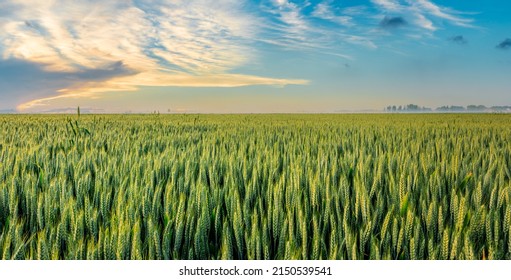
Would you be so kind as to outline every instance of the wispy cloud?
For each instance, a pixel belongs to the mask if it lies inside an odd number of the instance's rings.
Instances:
[[[406,1],[411,5],[413,9],[417,9],[420,12],[422,12],[438,18],[446,20],[452,23],[452,24],[464,27],[474,27],[472,19],[467,19],[457,15],[460,13],[451,9],[439,6],[430,1],[426,0],[416,0],[412,1],[408,0]]]
[[[403,1],[399,0],[371,0],[380,11],[384,14],[389,14],[410,17],[410,23],[413,23],[417,27],[431,31],[435,31],[437,28],[435,22],[445,21],[451,24],[463,27],[471,28],[475,27],[473,24],[473,19],[463,17],[460,12],[449,8],[438,5],[428,0],[407,0]]]
[[[242,86],[254,84],[283,85],[296,83],[305,84],[300,80],[287,80],[236,74],[229,74],[229,71],[254,59],[250,44],[257,35],[257,19],[244,9],[242,1],[221,0],[175,1],[152,1],[148,0],[126,1],[44,1],[26,0],[22,1],[2,1],[2,9],[10,11],[0,19],[0,50],[4,65],[8,60],[25,61],[52,85],[36,94],[28,94],[22,90],[11,89],[13,95],[23,95],[23,98],[9,98],[19,100],[41,97],[23,104],[38,104],[40,100],[48,100],[102,92],[135,90],[140,86],[196,86],[219,87]],[[294,21],[291,14],[286,21]],[[21,104],[20,109],[27,108]]]
[[[143,53],[144,43],[146,39],[147,33],[141,32],[151,27],[150,23],[144,18],[144,12],[130,5],[116,2],[95,2],[31,1],[24,1],[17,4],[11,11],[8,22],[2,31],[0,37],[4,46],[3,58],[15,58],[44,64],[47,69],[53,71],[76,71],[87,68],[101,68],[114,62],[121,61],[133,69],[142,69],[151,68],[157,65],[155,60],[149,58]]]
[[[308,19],[302,14],[302,10],[307,3],[301,5],[293,3],[287,0],[271,0],[270,2],[263,6],[263,11],[272,16],[268,16],[269,22],[266,24],[260,24],[263,30],[264,28],[271,39],[263,38],[268,42],[283,46],[287,45],[288,46],[298,48],[306,48],[313,47],[309,39],[311,34],[315,32],[315,30]]]
[[[314,4],[308,1],[291,2],[286,0],[272,0],[280,16],[286,15],[294,20],[281,21],[283,38],[294,37],[294,41],[285,40],[284,44],[300,47],[311,47],[319,49],[328,47],[333,41],[339,51],[339,45],[346,43],[358,46],[362,45],[371,49],[377,49],[381,41],[381,36],[392,35],[391,30],[400,30],[410,36],[425,38],[432,37],[434,32],[444,25],[449,24],[468,28],[474,27],[472,19],[464,17],[466,14],[446,7],[440,6],[428,0],[413,1],[409,0],[371,0],[372,6],[368,5],[347,6],[332,0],[324,0]],[[337,26],[335,29],[327,25],[326,31],[318,19],[328,22]],[[282,43],[281,39],[273,42]]]
[[[364,12],[364,6],[356,6],[351,9],[342,9],[335,1],[329,0],[325,0],[314,4],[308,1],[299,1],[293,2],[286,0],[272,0],[261,6],[262,10],[271,16],[269,17],[270,23],[261,25],[266,32],[266,36],[261,41],[289,49],[300,50],[311,50],[315,52],[332,55],[349,59],[353,58],[344,52],[339,46],[344,43],[367,47],[371,49],[377,47],[370,38],[351,29],[355,26],[354,15],[359,15]]]
[[[85,96],[89,98],[98,98],[103,92],[128,92],[137,90],[139,86],[180,87],[223,87],[227,88],[254,85],[279,86],[284,86],[292,84],[297,85],[306,85],[310,82],[306,80],[298,80],[270,78],[238,74],[204,74],[199,76],[186,74],[173,74],[157,72],[144,72],[132,76],[115,78],[104,81],[90,81],[75,84],[67,88],[58,91],[59,95],[36,99],[20,104],[17,108],[22,111],[28,110],[47,105],[51,101],[64,98],[82,98]]]
[[[373,3],[381,8],[386,11],[395,12],[401,12],[405,10],[406,8],[399,3],[399,1],[395,0],[372,0]]]
[[[421,28],[425,29],[429,31],[433,31],[437,30],[432,21],[425,16],[419,13],[413,13],[414,17],[413,21],[415,25]]]
[[[312,13],[312,16],[333,22],[337,23],[344,26],[350,27],[354,25],[353,18],[352,16],[346,14],[342,15],[336,14],[333,9],[333,8],[329,2],[322,2],[318,4],[317,4],[314,9]],[[354,12],[354,10],[351,11]]]

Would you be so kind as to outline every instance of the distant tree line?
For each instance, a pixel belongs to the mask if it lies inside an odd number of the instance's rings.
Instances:
[[[470,105],[466,107],[462,106],[454,106],[456,105],[448,106],[444,106],[438,107],[434,109],[413,104],[409,104],[407,105],[390,105],[384,108],[384,112],[511,112],[511,106],[493,106],[489,107],[482,105]]]
[[[432,111],[432,109],[430,108],[425,107],[421,107],[417,105],[413,104],[409,104],[407,105],[391,105],[386,107],[385,110],[387,112],[423,112]]]

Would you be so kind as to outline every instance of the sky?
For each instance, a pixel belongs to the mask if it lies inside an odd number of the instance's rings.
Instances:
[[[433,108],[444,105],[511,105],[511,2],[502,0],[468,1],[442,0],[299,0],[295,1],[283,0],[122,0],[114,1],[92,0],[0,0],[0,112],[41,113],[74,112],[79,105],[83,113],[148,113],[156,111],[163,113],[305,113],[380,110],[389,105],[416,104]]]

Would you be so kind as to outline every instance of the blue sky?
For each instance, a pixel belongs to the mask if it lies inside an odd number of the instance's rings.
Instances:
[[[510,91],[511,87],[511,2],[502,0],[470,1],[391,0],[351,1],[326,0],[314,1],[263,0],[259,1],[228,0],[168,1],[135,0],[117,1],[3,0],[0,4],[0,111],[37,112],[72,112],[77,105],[87,112],[194,112],[209,113],[286,112],[331,112],[365,110],[379,110],[390,104],[415,104],[432,107],[444,105],[511,105]]]

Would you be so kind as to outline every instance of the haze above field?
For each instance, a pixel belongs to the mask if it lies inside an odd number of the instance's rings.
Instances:
[[[511,105],[509,97],[511,65],[511,2],[498,0],[476,1],[381,0],[363,1],[289,1],[285,0],[251,1],[226,0],[172,1],[65,1],[5,0],[0,3],[0,111],[35,112],[62,112],[80,106],[83,112],[195,112],[208,113],[293,112],[329,112],[367,110],[381,110],[389,104],[419,104],[429,107],[448,105]]]

